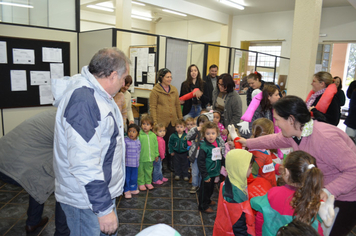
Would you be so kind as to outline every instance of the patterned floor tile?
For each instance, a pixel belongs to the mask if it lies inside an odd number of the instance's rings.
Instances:
[[[140,224],[135,225],[133,224],[125,224],[121,223],[123,224],[119,224],[118,232],[118,236],[134,236],[138,233],[140,232]]]
[[[171,211],[153,210],[146,210],[145,213],[143,223],[148,224],[156,224],[160,223],[171,224],[172,222],[172,213]]]
[[[15,224],[18,219],[12,218],[1,218],[0,221],[0,235],[4,235],[5,233],[6,232]]]
[[[207,227],[203,228],[205,229],[206,236],[212,236],[213,234],[213,227]]]
[[[216,218],[216,212],[212,213],[208,213],[210,214],[204,213],[202,213],[202,215],[204,226],[213,226]]]
[[[25,192],[21,192],[20,194],[13,199],[10,203],[24,204],[28,204],[29,202],[29,194]]]
[[[6,204],[0,211],[0,218],[4,217],[5,218],[19,218],[27,212],[27,205],[21,204]]]
[[[0,203],[7,203],[18,194],[20,193],[16,192],[2,191],[1,191],[0,192]]]
[[[141,223],[142,220],[143,210],[122,209],[121,209],[119,209],[118,208],[117,213],[119,219],[119,223]]]
[[[181,180],[178,181],[174,180],[173,181],[173,187],[176,188],[188,188],[190,189],[192,185],[187,181],[185,181],[181,179]]]
[[[12,191],[22,191],[23,189],[22,187],[6,183],[1,189],[1,190]]]
[[[180,225],[202,225],[200,214],[198,211],[174,211],[173,214],[173,220],[175,226],[175,224]]]
[[[183,236],[199,236],[204,235],[203,228],[202,226],[175,226],[174,228]]]
[[[147,200],[146,209],[156,209],[171,210],[172,208],[172,200],[169,198],[148,198]]]
[[[129,199],[121,198],[121,201],[119,203],[118,208],[122,208],[137,209],[143,209],[145,204],[146,199],[144,198],[133,198]]]
[[[171,197],[171,188],[158,188],[156,189],[151,190],[153,191],[149,191],[148,196],[149,198],[154,197]]]
[[[173,188],[173,198],[187,198],[196,199],[196,195],[194,194],[190,194],[190,189],[186,188]]]
[[[198,210],[198,204],[196,199],[174,199],[173,202],[173,209],[176,210]]]

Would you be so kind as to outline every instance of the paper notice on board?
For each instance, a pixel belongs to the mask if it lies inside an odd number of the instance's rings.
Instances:
[[[62,63],[50,63],[50,71],[51,79],[56,79],[65,77],[64,76],[64,64]]]
[[[138,82],[142,82],[142,70],[138,68],[137,69],[136,81]]]
[[[150,53],[148,59],[148,66],[150,67],[154,67],[155,58],[155,54],[154,53]]]
[[[45,62],[62,62],[62,49],[60,48],[51,48],[43,47],[42,50],[42,61]]]
[[[51,89],[51,85],[39,85],[39,89],[40,103],[41,105],[48,104],[52,104],[54,99],[53,98],[52,92]]]
[[[148,72],[155,72],[155,67],[153,66],[149,66],[148,68]]]
[[[147,64],[148,62],[147,57],[145,58],[138,58],[137,63],[137,69],[138,67],[141,71],[146,72],[147,72]]]
[[[50,72],[48,71],[31,71],[30,74],[31,85],[37,85],[50,84]]]
[[[155,73],[153,72],[147,72],[147,83],[151,83],[154,84],[155,82]]]
[[[26,70],[10,70],[11,84],[11,91],[27,91],[27,83],[26,74]]]
[[[13,48],[13,64],[35,64],[35,61],[34,50],[30,49],[23,49]]]
[[[7,61],[7,45],[6,41],[0,41],[0,64],[5,64],[9,63]]]

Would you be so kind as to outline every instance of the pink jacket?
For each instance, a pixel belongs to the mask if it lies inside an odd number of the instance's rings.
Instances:
[[[161,159],[163,160],[165,158],[165,154],[166,148],[165,141],[162,137],[158,136],[157,135],[158,146],[159,154]]]
[[[285,138],[282,133],[268,135],[257,138],[247,140],[247,148],[262,148],[266,149],[285,148],[292,147],[294,151],[301,150],[307,152],[316,158],[318,168],[323,172],[325,188],[329,190],[339,201],[356,201],[356,146],[344,131],[334,126],[322,122],[314,121],[313,131],[311,135],[306,137],[303,137],[299,145],[291,138]]]

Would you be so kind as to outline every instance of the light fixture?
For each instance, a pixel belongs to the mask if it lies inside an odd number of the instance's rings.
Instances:
[[[94,5],[87,5],[88,8],[91,8],[101,10],[110,12],[114,12],[114,9],[100,6]]]
[[[114,6],[112,2],[103,2],[95,4],[96,6],[107,7],[105,8],[110,8],[114,9]]]
[[[188,15],[181,13],[166,9],[162,9],[162,11],[167,12],[169,13],[178,15],[186,17]]]
[[[18,7],[31,8],[35,8],[33,6],[29,5],[19,4],[15,3],[1,2],[0,3],[2,5],[14,6]]]
[[[232,1],[226,0],[220,0],[220,2],[226,5],[236,8],[240,10],[244,10],[244,6],[241,5]]]
[[[137,19],[145,20],[148,21],[152,21],[152,18],[141,16],[132,14],[131,17]]]
[[[145,6],[145,4],[143,3],[138,2],[134,1],[132,1],[132,4],[143,6]]]

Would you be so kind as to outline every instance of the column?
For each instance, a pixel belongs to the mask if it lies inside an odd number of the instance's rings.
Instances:
[[[315,68],[317,48],[319,39],[320,24],[322,7],[322,0],[296,0],[295,7],[292,40],[289,70],[289,75],[287,81],[287,95],[295,95],[301,97],[304,101],[311,88],[312,76],[313,76]]]
[[[120,29],[124,29],[131,30],[131,1],[127,0],[115,0],[114,2],[115,6],[116,22],[116,28]],[[128,57],[129,55],[129,48],[131,44],[131,40],[132,34],[130,33],[117,31],[117,48],[121,49]]]

